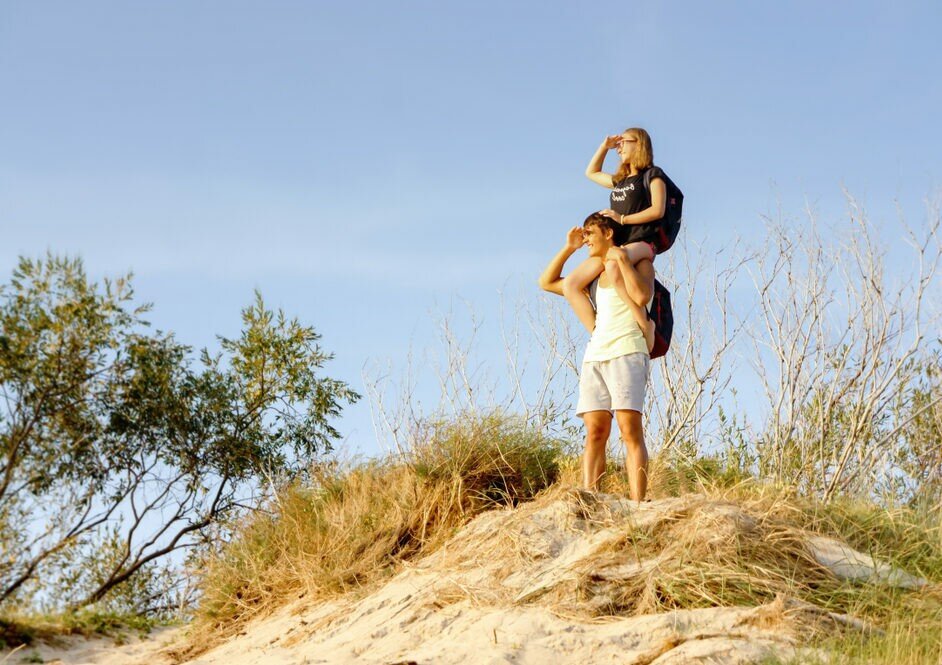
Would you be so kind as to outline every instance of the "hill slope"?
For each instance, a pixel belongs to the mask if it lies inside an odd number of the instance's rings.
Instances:
[[[456,533],[441,549],[402,570],[382,585],[313,605],[303,597],[248,625],[235,637],[197,655],[193,647],[204,648],[199,635],[191,635],[189,649],[137,646],[61,662],[145,664],[184,662],[205,665],[352,663],[634,663],[640,665],[707,662],[756,663],[770,656],[807,658],[806,646],[813,635],[871,630],[864,620],[828,611],[812,602],[817,595],[859,578],[906,587],[920,587],[926,582],[883,564],[832,539],[802,532],[751,506],[695,494],[636,504],[620,497],[570,490],[551,493],[534,502],[481,514]]]

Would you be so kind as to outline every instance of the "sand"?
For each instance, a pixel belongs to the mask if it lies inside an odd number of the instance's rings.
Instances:
[[[160,630],[145,639],[116,646],[112,639],[71,639],[57,645],[42,645],[0,654],[0,663],[20,663],[33,654],[47,663],[103,665],[166,665],[179,661],[194,665],[435,664],[468,664],[625,663],[639,665],[667,665],[683,663],[755,663],[772,654],[784,657],[808,655],[807,640],[812,633],[870,629],[864,621],[831,613],[786,595],[756,607],[712,607],[628,616],[590,616],[586,608],[603,607],[626,580],[655,576],[666,563],[656,557],[629,561],[620,547],[628,530],[693,515],[704,525],[704,538],[723,539],[755,529],[755,517],[734,505],[695,495],[636,504],[614,496],[590,497],[573,491],[555,500],[485,513],[466,526],[442,550],[407,567],[384,584],[358,594],[313,604],[302,598],[244,626],[233,637],[201,653],[181,657],[180,643],[202,643],[189,627]],[[807,551],[831,574],[847,579],[865,579],[912,587],[926,582],[880,563],[836,540],[808,535]]]

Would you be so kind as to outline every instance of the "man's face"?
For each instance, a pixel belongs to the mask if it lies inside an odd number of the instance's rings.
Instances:
[[[613,244],[610,231],[594,225],[584,228],[583,235],[590,257],[604,257],[608,250]]]

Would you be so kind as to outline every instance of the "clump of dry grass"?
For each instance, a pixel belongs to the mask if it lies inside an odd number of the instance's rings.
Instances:
[[[917,665],[942,663],[942,505],[934,508],[885,505],[881,506],[865,499],[843,498],[824,503],[807,496],[798,496],[794,489],[749,482],[724,490],[722,494],[731,500],[750,502],[779,519],[785,520],[807,532],[824,534],[841,540],[858,550],[928,581],[927,585],[917,589],[902,589],[882,584],[845,581],[839,584],[809,589],[809,599],[822,608],[863,618],[875,628],[873,632],[824,637],[817,643],[827,655],[828,664],[867,663],[871,665]]]
[[[623,537],[588,562],[582,584],[582,596],[592,596],[594,610],[605,614],[636,615],[679,609],[764,604],[782,596],[805,598],[811,589],[835,584],[834,576],[816,562],[798,529],[769,515],[753,512],[744,506],[724,503],[704,496],[702,501],[693,502],[665,519],[644,527],[627,529]],[[599,580],[596,571],[628,564],[652,562],[640,568],[638,574],[618,579]],[[598,603],[600,596],[609,602]]]
[[[426,421],[416,428],[414,445],[404,455],[344,468],[333,465],[315,466],[309,483],[293,484],[278,494],[271,513],[254,515],[235,538],[209,566],[203,584],[203,598],[197,620],[222,632],[291,596],[306,595],[315,600],[354,590],[387,577],[400,562],[433,551],[471,517],[485,510],[530,499],[557,479],[561,444],[540,434],[519,420],[499,414],[467,414],[456,419]]]
[[[843,631],[817,634],[813,642],[825,654],[821,663],[867,663],[871,665],[918,665],[942,661],[942,505],[932,509],[877,504],[870,500],[842,497],[826,502],[798,493],[795,487],[778,485],[747,479],[730,484],[725,476],[717,482],[705,477],[702,490],[709,496],[732,503],[771,524],[775,523],[791,534],[819,534],[835,538],[883,563],[893,566],[928,581],[924,587],[913,589],[904,589],[881,583],[831,579],[819,580],[807,576],[808,570],[796,567],[790,594],[831,612],[859,618],[873,629],[865,631]],[[789,552],[786,544],[785,557],[802,557],[801,552]],[[750,589],[772,591],[771,587],[764,584]],[[804,657],[793,662],[812,663]],[[772,541],[785,533],[779,530]],[[778,576],[771,570],[770,581]],[[768,664],[783,662],[772,658]]]
[[[814,637],[817,644],[841,657],[863,653],[879,664],[936,662],[942,645],[942,550],[939,546],[937,517],[906,509],[888,510],[872,504],[846,501],[821,502],[794,494],[794,490],[751,481],[732,484],[724,473],[716,484],[704,475],[698,493],[663,499],[648,509],[616,496],[568,490],[562,484],[577,477],[577,460],[567,460],[561,482],[529,504],[510,513],[483,516],[449,544],[439,566],[448,571],[453,585],[444,589],[444,602],[468,601],[504,607],[522,603],[540,605],[557,614],[581,620],[713,607],[748,606],[781,607],[767,619],[785,630],[800,631],[800,641]],[[817,534],[835,537],[882,561],[930,581],[919,589],[903,589],[876,582],[842,580],[817,560],[807,538]],[[465,583],[455,571],[487,571]],[[654,466],[653,473],[674,474],[677,470]],[[621,482],[613,473],[608,490]]]
[[[467,585],[472,600],[500,605],[537,603],[563,615],[588,619],[603,616],[632,616],[681,609],[761,605],[785,597],[808,601],[824,589],[836,589],[842,583],[815,559],[801,528],[754,505],[743,504],[706,493],[690,494],[658,501],[649,507],[615,496],[568,489],[559,484],[542,495],[537,501],[508,514],[473,525],[450,543],[440,566],[448,570],[488,568],[484,584]]]

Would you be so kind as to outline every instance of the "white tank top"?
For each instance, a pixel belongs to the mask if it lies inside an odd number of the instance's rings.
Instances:
[[[596,292],[596,324],[585,353],[584,362],[610,360],[623,355],[638,353],[648,354],[647,344],[641,330],[628,306],[617,293],[614,287],[604,287],[599,285]]]

